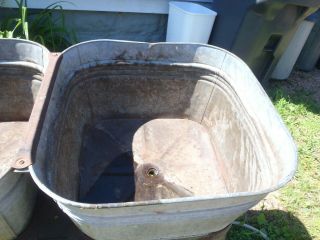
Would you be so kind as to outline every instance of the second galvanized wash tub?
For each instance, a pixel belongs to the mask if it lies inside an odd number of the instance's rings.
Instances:
[[[43,74],[47,65],[49,52],[42,46],[36,43],[30,41],[13,39],[0,39],[0,240],[8,240],[15,239],[26,226],[31,216],[35,201],[36,189],[32,180],[29,174],[24,174],[14,173],[11,166],[15,161],[18,155],[19,150],[22,146],[28,130],[28,121],[37,95],[42,81]]]
[[[42,190],[56,201],[60,207],[84,233],[95,239],[125,240],[178,239],[204,236],[224,229],[243,213],[256,204],[269,193],[285,185],[293,176],[297,163],[296,148],[290,135],[266,94],[251,71],[239,58],[224,50],[213,46],[192,44],[158,44],[99,40],[80,44],[70,48],[61,54],[54,76],[51,80],[52,86],[42,93],[47,99],[37,107],[42,109],[38,123],[33,126],[38,132],[33,142],[30,171],[35,182]]]

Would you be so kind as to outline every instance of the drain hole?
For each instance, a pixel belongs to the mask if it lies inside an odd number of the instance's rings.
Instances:
[[[159,171],[155,168],[149,168],[147,171],[147,175],[150,177],[154,177],[158,175]]]

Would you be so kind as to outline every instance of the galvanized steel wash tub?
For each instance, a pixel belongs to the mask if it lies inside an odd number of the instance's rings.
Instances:
[[[223,229],[240,215],[256,204],[269,193],[285,185],[293,176],[297,163],[297,154],[295,146],[290,135],[266,94],[251,71],[239,58],[224,50],[213,46],[192,44],[155,44],[101,40],[81,43],[68,49],[61,54],[61,62],[57,69],[53,86],[47,94],[48,104],[42,111],[43,123],[38,125],[40,136],[33,148],[31,174],[37,185],[57,202],[60,207],[74,222],[81,230],[94,239],[174,239],[205,235]],[[159,171],[163,173],[161,192],[150,190],[147,201],[139,197],[136,192],[131,201],[118,201],[102,199],[86,198],[88,190],[102,173],[101,169],[106,167],[104,161],[94,162],[96,158],[108,157],[117,146],[124,155],[117,156],[120,162],[128,155],[127,140],[115,137],[114,141],[106,140],[105,136],[113,132],[134,136],[132,142],[133,156],[144,143],[143,134],[137,134],[141,130],[148,132],[149,136],[166,136],[172,130],[166,121],[181,121],[181,125],[173,125],[184,130],[194,136],[200,136],[197,131],[205,131],[204,143],[211,145],[203,150],[200,146],[195,146],[197,161],[205,160],[209,170],[213,169],[212,176],[208,175],[205,168],[201,168],[209,179],[204,188],[189,188],[197,179],[201,180],[202,173],[192,169],[198,169],[199,162],[185,167],[181,159],[182,173],[177,169],[169,169],[161,160],[141,163],[142,166],[153,166],[148,177],[154,177]],[[139,163],[136,159],[133,168],[136,191],[146,191],[149,183],[139,190],[137,183]],[[184,179],[179,186],[169,181],[164,183],[163,178],[178,179],[174,174]],[[203,151],[214,152],[212,162],[202,157]],[[115,194],[115,199],[126,194],[119,186],[119,195]],[[166,125],[162,132],[151,127]],[[162,147],[158,144],[154,149],[148,156]],[[175,163],[175,159],[167,161],[168,165]],[[139,126],[128,129],[131,123]],[[191,161],[185,153],[186,162]],[[151,140],[155,142],[160,139],[155,137]],[[189,123],[196,127],[186,127]],[[174,151],[180,159],[179,151]],[[132,129],[137,131],[129,134]],[[136,137],[139,144],[135,145]]]
[[[29,41],[12,39],[1,39],[0,42],[0,239],[3,240],[15,239],[27,224],[32,212],[34,204],[36,190],[29,174],[22,174],[14,173],[11,166],[16,159],[18,151],[23,145],[23,140],[26,134],[28,126],[28,122],[34,103],[35,99],[40,87],[42,79],[42,75],[46,67],[48,54],[49,53],[45,48],[38,44]]]

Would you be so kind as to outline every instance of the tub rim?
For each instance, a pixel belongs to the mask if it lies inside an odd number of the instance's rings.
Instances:
[[[33,68],[43,73],[45,72],[48,66],[48,58],[50,54],[50,51],[44,46],[37,42],[31,40],[14,38],[2,38],[1,37],[0,42],[9,42],[22,43],[29,44],[35,46],[36,46],[42,49],[42,53],[43,65],[28,61],[18,60],[16,61],[12,60],[6,61],[0,60],[0,65],[7,65],[24,66]]]

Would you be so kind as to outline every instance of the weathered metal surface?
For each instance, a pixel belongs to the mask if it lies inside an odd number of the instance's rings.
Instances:
[[[0,73],[1,71],[0,79],[1,83],[0,88],[1,93],[0,98],[0,106],[1,112],[0,117],[0,121],[27,121],[30,115],[35,99],[41,83],[41,74],[38,70],[21,65],[16,66],[4,65],[0,63]]]
[[[9,171],[0,181],[0,240],[8,240],[15,239],[23,230],[27,225],[32,213],[35,202],[36,193],[36,189],[29,174],[19,174]]]
[[[181,197],[202,196],[228,193],[224,180],[221,174],[221,169],[206,129],[200,124],[194,121],[183,119],[156,119],[148,122],[140,127],[135,133],[132,141],[133,161],[135,168],[135,201],[141,201],[163,199],[167,199]]]
[[[47,107],[49,99],[46,97],[49,92],[50,95],[50,91],[54,82],[50,80],[55,78],[56,70],[61,60],[60,54],[56,53],[52,53],[48,55],[49,58],[48,63],[49,63],[43,77],[43,82],[40,89],[38,96],[35,98],[35,102],[33,107],[31,116],[28,121],[29,122],[28,127],[28,132],[23,140],[25,141],[21,146],[19,150],[18,156],[16,157],[16,161],[12,164],[14,168],[18,169],[22,169],[27,167],[32,164],[30,154],[33,154],[31,150],[32,146],[38,144],[34,140],[38,138],[39,131],[43,122],[44,117],[42,113],[45,108]]]
[[[38,91],[40,86],[43,72],[47,64],[47,57],[48,51],[40,45],[29,41],[9,39],[1,39],[0,42],[0,240],[6,240],[15,239],[18,235],[25,227],[31,215],[33,208],[36,192],[35,187],[29,175],[19,174],[12,172],[11,165],[15,162],[19,150],[23,143],[29,126],[28,121]]]
[[[28,123],[26,122],[0,122],[0,175],[0,179],[11,170],[11,165],[15,162],[17,154],[23,142],[23,138],[24,138],[27,131]]]
[[[49,100],[48,107],[41,111],[45,116],[39,137],[33,140],[39,144],[33,145],[31,158],[34,163],[30,168],[31,175],[38,186],[56,201],[61,208],[84,233],[95,239],[157,239],[176,239],[203,236],[223,229],[239,216],[253,206],[269,193],[281,187],[291,179],[296,169],[297,159],[296,149],[291,137],[264,91],[248,67],[239,59],[225,50],[210,46],[193,44],[152,44],[102,40],[79,44],[65,51],[52,86],[52,91],[46,96]],[[151,199],[142,193],[137,201],[124,191],[122,185],[137,187],[135,182],[145,171],[139,172],[139,164],[147,164],[147,170],[154,168],[150,175],[156,175],[158,163],[161,168],[173,165],[163,172],[164,178],[173,173],[178,164],[183,164],[182,157],[195,156],[201,163],[191,164],[195,171],[185,167],[182,175],[165,187],[172,192],[165,191],[157,196],[155,189],[151,189]],[[191,148],[175,150],[169,154],[182,154],[174,160],[153,159],[154,155],[173,139],[170,124],[155,132],[165,136],[151,135],[150,142],[143,148],[133,142],[135,134],[140,143],[148,136],[138,130],[144,131],[160,118],[170,122],[187,120],[198,126],[189,128],[180,123],[177,129],[187,136],[201,132],[202,144],[191,141]],[[209,168],[203,172],[209,186],[190,192],[189,186],[200,187],[203,181],[199,172],[203,168],[202,163]],[[124,183],[99,194],[110,181],[117,183],[123,174]],[[135,159],[135,152],[144,155],[143,161]],[[114,193],[114,200],[109,201],[106,193]],[[126,168],[130,172],[120,172]]]

